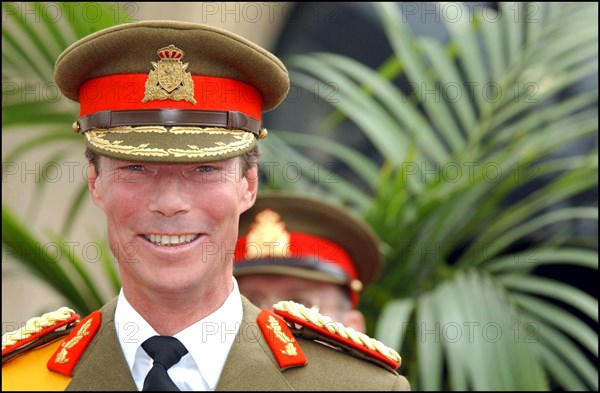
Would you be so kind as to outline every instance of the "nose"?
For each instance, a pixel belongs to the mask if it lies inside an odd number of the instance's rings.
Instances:
[[[169,217],[184,213],[190,210],[190,199],[186,193],[186,188],[184,182],[176,176],[168,175],[163,176],[161,174],[155,183],[148,192],[152,193],[150,200],[150,210],[160,215]]]

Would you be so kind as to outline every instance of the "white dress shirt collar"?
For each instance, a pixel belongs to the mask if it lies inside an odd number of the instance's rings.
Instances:
[[[233,278],[233,289],[221,307],[210,315],[183,330],[175,335],[185,346],[189,352],[175,365],[168,370],[169,374],[175,383],[182,390],[211,390],[215,389],[224,365],[241,323],[243,313],[241,299],[237,283]],[[151,336],[157,335],[156,331],[146,322],[127,300],[121,289],[115,312],[115,326],[120,344],[138,389],[142,389],[144,378],[152,366],[152,360],[141,347],[142,343]]]

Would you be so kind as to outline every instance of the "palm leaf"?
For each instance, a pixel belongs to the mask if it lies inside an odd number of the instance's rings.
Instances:
[[[70,211],[62,224],[62,232],[51,236],[30,232],[38,212],[47,207],[43,205],[45,193],[52,192],[49,187],[53,179],[45,172],[53,165],[58,165],[66,158],[70,143],[79,151],[83,151],[83,138],[70,131],[72,122],[77,116],[77,105],[62,96],[53,81],[54,62],[60,53],[71,43],[95,31],[130,20],[127,6],[105,3],[46,3],[38,2],[33,3],[2,3],[3,13],[2,40],[3,83],[2,124],[3,139],[10,146],[3,155],[3,176],[7,178],[15,166],[19,167],[30,155],[36,156],[36,184],[33,191],[35,195],[27,212],[28,227],[15,213],[11,207],[3,203],[3,246],[11,250],[17,262],[24,264],[31,272],[44,280],[69,301],[77,311],[84,315],[98,308],[105,300],[85,263],[70,252],[68,239],[63,235],[69,232],[76,219],[81,217],[78,213],[84,204],[86,191],[76,191]],[[36,251],[42,244],[56,244],[62,257],[56,258]],[[104,263],[116,294],[118,279],[113,266]],[[75,177],[83,182],[76,188],[87,189],[82,177]],[[47,159],[40,158],[40,151],[48,155]],[[107,253],[108,247],[100,242],[103,248]]]
[[[597,205],[573,206],[572,200],[597,188],[597,85],[581,84],[597,75],[597,4],[500,3],[497,10],[445,22],[451,41],[444,44],[411,34],[398,7],[392,3],[376,3],[375,8],[394,52],[384,65],[374,70],[351,59],[328,53],[295,55],[286,60],[296,83],[308,90],[316,84],[330,83],[339,88],[338,100],[325,100],[333,109],[322,130],[332,136],[345,118],[354,121],[385,161],[363,215],[381,237],[387,259],[376,288],[366,290],[362,305],[370,327],[381,340],[402,351],[404,371],[415,389],[488,390],[597,387],[597,370],[592,369],[586,355],[597,360],[597,298],[568,284],[538,276],[538,268],[547,266],[580,267],[594,272],[598,271],[597,240],[587,238],[575,230],[577,223],[598,221]],[[497,341],[444,337],[443,329],[483,327],[487,322],[504,333]],[[408,92],[395,87],[399,77],[408,80]],[[577,145],[590,147],[566,154],[564,148]],[[470,14],[466,6],[451,4],[464,16]],[[451,88],[462,94],[461,100],[447,94]],[[407,323],[414,327],[411,332],[403,328]],[[312,148],[319,151],[321,144],[314,142]],[[343,192],[336,195],[345,202]]]
[[[31,272],[53,287],[59,293],[71,302],[76,311],[86,314],[91,312],[97,308],[97,304],[90,303],[86,296],[83,288],[75,286],[69,274],[63,267],[64,263],[61,259],[62,252],[56,257],[50,253],[45,251],[44,246],[48,243],[41,243],[34,236],[3,204],[2,211],[2,240],[3,246],[9,250],[9,254],[15,257],[29,268]]]

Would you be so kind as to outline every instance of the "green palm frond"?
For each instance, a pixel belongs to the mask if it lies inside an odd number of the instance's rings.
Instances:
[[[100,289],[102,280],[92,279],[91,271],[84,261],[68,248],[72,245],[67,238],[85,200],[87,185],[80,176],[81,183],[72,197],[70,210],[64,219],[60,233],[51,235],[36,233],[24,222],[34,222],[50,183],[54,182],[50,170],[69,160],[69,152],[77,151],[80,157],[85,144],[81,136],[70,131],[72,122],[77,116],[78,109],[76,104],[62,96],[54,81],[54,63],[59,54],[71,43],[91,33],[113,25],[130,21],[128,8],[114,3],[47,3],[3,2],[2,49],[3,72],[2,133],[10,147],[3,156],[3,178],[9,177],[16,168],[23,168],[28,155],[36,155],[37,161],[32,167],[36,181],[33,191],[36,195],[32,199],[25,218],[19,218],[7,204],[3,203],[2,228],[2,242],[12,256],[66,298],[78,312],[84,315],[100,307],[105,300]],[[95,243],[102,252],[104,270],[115,294],[121,286],[105,242],[97,235]],[[57,248],[56,256],[42,251],[43,247],[51,244]],[[39,154],[50,147],[49,157],[45,158]]]
[[[3,44],[2,49],[3,72],[2,133],[12,135],[28,133],[29,137],[12,146],[9,151],[3,158],[3,163],[8,163],[3,169],[20,160],[27,154],[35,154],[40,149],[54,144],[60,147],[62,151],[82,151],[84,142],[80,135],[69,131],[78,111],[77,104],[62,96],[54,81],[54,63],[61,52],[71,43],[91,33],[113,25],[130,21],[127,9],[115,4],[90,2],[86,3],[45,3],[41,2],[29,3],[14,3],[8,2],[2,4],[4,21],[2,31]],[[64,159],[66,156],[55,152],[45,164],[38,166],[41,170]],[[42,175],[35,194],[41,195],[45,187],[46,180]],[[69,214],[63,226],[67,234],[72,224],[73,214]],[[82,196],[75,196],[75,213]]]
[[[598,161],[597,138],[597,85],[581,83],[597,75],[597,4],[582,3],[499,3],[498,11],[470,14],[465,5],[453,4],[464,17],[445,23],[451,39],[446,45],[411,33],[397,5],[377,2],[376,8],[393,51],[392,57],[377,71],[352,59],[330,53],[295,55],[285,60],[294,82],[308,90],[316,83],[332,83],[338,88],[332,112],[322,128],[329,135],[345,117],[356,124],[387,163],[380,169],[359,165],[365,158],[333,150],[331,155],[345,162],[371,189],[355,191],[370,203],[356,205],[382,239],[387,261],[377,285],[366,289],[362,305],[375,336],[401,352],[404,371],[416,390],[498,390],[597,389],[597,299],[572,285],[540,276],[537,272],[543,266],[579,267],[597,275],[598,264],[597,241],[578,232],[575,225],[584,221],[596,227],[598,218],[597,200],[593,206],[573,206],[572,199],[597,188]],[[322,141],[279,133],[290,145],[323,149]],[[411,88],[408,92],[395,85],[397,78],[405,78]],[[344,192],[338,193],[338,201],[353,203]]]

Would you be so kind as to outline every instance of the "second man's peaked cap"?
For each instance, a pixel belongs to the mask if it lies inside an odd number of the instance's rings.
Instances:
[[[347,287],[354,306],[358,303],[359,295],[364,287],[372,283],[378,278],[383,262],[383,255],[379,246],[379,238],[369,225],[348,209],[312,196],[304,196],[272,191],[260,193],[253,207],[240,216],[239,235],[234,257],[234,276],[258,274],[282,274],[338,284]]]

